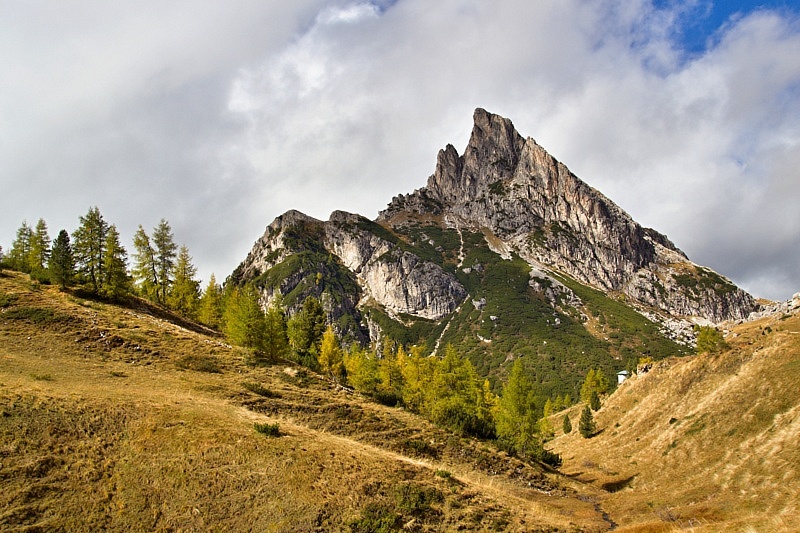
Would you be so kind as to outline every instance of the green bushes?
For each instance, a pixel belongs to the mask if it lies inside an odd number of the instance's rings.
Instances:
[[[254,423],[254,429],[259,433],[269,437],[278,437],[281,435],[279,425],[277,422],[272,424],[268,423]]]

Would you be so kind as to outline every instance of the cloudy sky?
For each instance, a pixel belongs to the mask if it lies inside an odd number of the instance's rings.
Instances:
[[[461,152],[468,139],[476,106],[510,118],[523,136],[531,136],[580,177],[616,202],[639,222],[667,234],[693,261],[713,268],[761,298],[785,299],[800,290],[800,15],[794,1],[624,0],[223,0],[120,1],[0,0],[0,244],[7,251],[21,222],[44,218],[53,237],[63,228],[72,232],[91,205],[99,207],[106,220],[117,225],[128,247],[139,223],[149,231],[164,217],[171,223],[178,243],[187,244],[204,280],[213,271],[221,282],[244,257],[269,222],[288,209],[297,209],[323,220],[336,208],[374,217],[396,195],[424,186],[435,165],[437,151],[450,142]]]

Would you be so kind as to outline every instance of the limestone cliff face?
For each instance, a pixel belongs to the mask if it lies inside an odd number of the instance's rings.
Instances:
[[[578,178],[534,141],[519,135],[509,119],[476,109],[472,134],[463,156],[451,145],[439,152],[436,168],[427,185],[411,194],[397,196],[377,220],[386,225],[403,224],[403,213],[451,216],[470,227],[487,229],[532,265],[543,265],[560,270],[581,281],[607,291],[621,292],[641,306],[654,307],[673,315],[704,318],[714,322],[743,318],[759,307],[751,296],[716,274],[693,264],[664,235],[641,226],[613,202]]]
[[[268,305],[277,290],[283,295],[296,295],[289,303],[290,309],[309,295],[321,298],[332,322],[347,313],[360,323],[359,303],[376,304],[391,316],[405,315],[434,320],[440,319],[453,311],[466,296],[466,291],[454,276],[436,264],[421,259],[413,253],[403,250],[402,243],[387,232],[381,237],[379,226],[363,217],[339,211],[334,212],[326,223],[295,211],[289,211],[272,222],[234,274],[235,282],[256,280],[262,291],[264,306]]]
[[[404,250],[398,241],[390,242],[376,235],[377,225],[360,216],[337,211],[332,214],[326,226],[325,247],[340,258],[347,267],[356,274],[366,298],[371,298],[391,314],[406,314],[427,319],[438,320],[451,313],[466,296],[466,292],[456,278],[436,264],[424,261],[414,254]]]

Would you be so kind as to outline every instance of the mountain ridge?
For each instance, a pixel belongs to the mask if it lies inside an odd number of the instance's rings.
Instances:
[[[265,308],[279,292],[290,315],[297,311],[309,295],[321,300],[329,321],[345,342],[423,344],[433,353],[442,343],[454,345],[496,384],[503,381],[507,364],[517,357],[535,354],[538,380],[548,394],[575,394],[581,374],[596,366],[611,374],[635,364],[640,357],[660,358],[684,352],[694,342],[693,326],[741,320],[762,308],[754,298],[723,276],[691,262],[665,235],[636,223],[624,210],[569,171],[531,138],[522,138],[510,120],[477,108],[472,134],[462,156],[450,144],[438,153],[436,168],[425,187],[395,197],[374,221],[357,214],[334,211],[326,222],[292,210],[276,218],[228,280],[235,284],[255,283]]]

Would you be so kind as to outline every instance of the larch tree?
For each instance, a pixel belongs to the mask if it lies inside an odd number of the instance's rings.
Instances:
[[[262,350],[264,344],[265,328],[264,314],[261,309],[256,291],[251,286],[235,287],[227,294],[223,319],[223,329],[227,338],[234,344],[258,351]]]
[[[199,301],[197,316],[200,322],[212,328],[220,328],[222,321],[222,297],[223,295],[221,287],[217,284],[215,276],[212,272],[208,283]]]
[[[588,404],[590,402],[592,391],[595,391],[599,394],[607,393],[610,387],[610,383],[608,379],[600,369],[590,369],[587,373],[585,380],[581,387],[580,394],[581,401]]]
[[[140,296],[152,301],[157,301],[158,276],[156,266],[156,255],[150,239],[143,227],[139,225],[133,239],[134,249],[132,275]]]
[[[409,352],[400,368],[403,380],[403,404],[410,410],[417,413],[421,413],[425,405],[426,393],[426,384],[433,372],[433,366],[435,363],[435,359],[426,357],[421,346],[412,346],[409,350]]]
[[[322,371],[327,373],[335,382],[340,383],[344,382],[345,372],[342,349],[338,337],[330,324],[323,334],[319,352],[318,361],[320,367]]]
[[[269,361],[276,361],[288,357],[289,353],[289,345],[287,333],[287,326],[285,314],[280,293],[277,293],[270,304],[264,316],[264,340],[262,349],[265,358]]]
[[[378,381],[377,374],[377,358],[375,354],[369,350],[362,347],[357,343],[353,343],[348,351],[344,356],[344,363],[346,371],[347,380],[356,390],[365,394],[373,395],[375,393]]]
[[[115,225],[111,224],[108,228],[104,245],[103,256],[102,282],[100,288],[100,293],[111,298],[119,298],[129,293],[130,289],[130,281],[127,269],[127,252],[120,242],[120,237]]]
[[[29,258],[31,254],[31,242],[33,238],[33,231],[27,221],[23,221],[19,229],[17,230],[16,237],[12,243],[8,258],[9,267],[14,270],[25,272],[30,272],[29,263]]]
[[[28,268],[32,275],[41,277],[45,275],[45,271],[47,267],[50,253],[51,241],[48,231],[47,224],[41,217],[38,221],[35,229],[31,235],[30,248],[28,259]]]
[[[48,265],[51,281],[62,288],[66,288],[72,284],[75,272],[75,268],[73,254],[69,234],[66,230],[62,229],[53,242],[49,258]]]
[[[105,244],[109,226],[96,206],[89,209],[85,216],[80,217],[80,224],[73,234],[72,243],[77,271],[82,278],[83,282],[90,284],[95,292],[99,292],[103,277],[103,263]]]
[[[156,298],[159,303],[166,304],[172,285],[172,275],[175,264],[177,247],[174,241],[172,230],[167,220],[162,218],[158,225],[154,228],[152,240],[155,252],[155,268],[157,276]]]
[[[196,277],[197,273],[197,269],[193,264],[188,248],[183,244],[179,250],[172,273],[173,280],[171,290],[169,294],[168,301],[170,307],[184,316],[191,318],[195,318],[200,296],[200,284]]]
[[[517,358],[513,365],[507,382],[503,389],[495,417],[497,437],[518,453],[525,455],[536,456],[541,445],[541,441],[537,433],[537,421],[533,386],[525,371],[524,364],[522,358]]]

